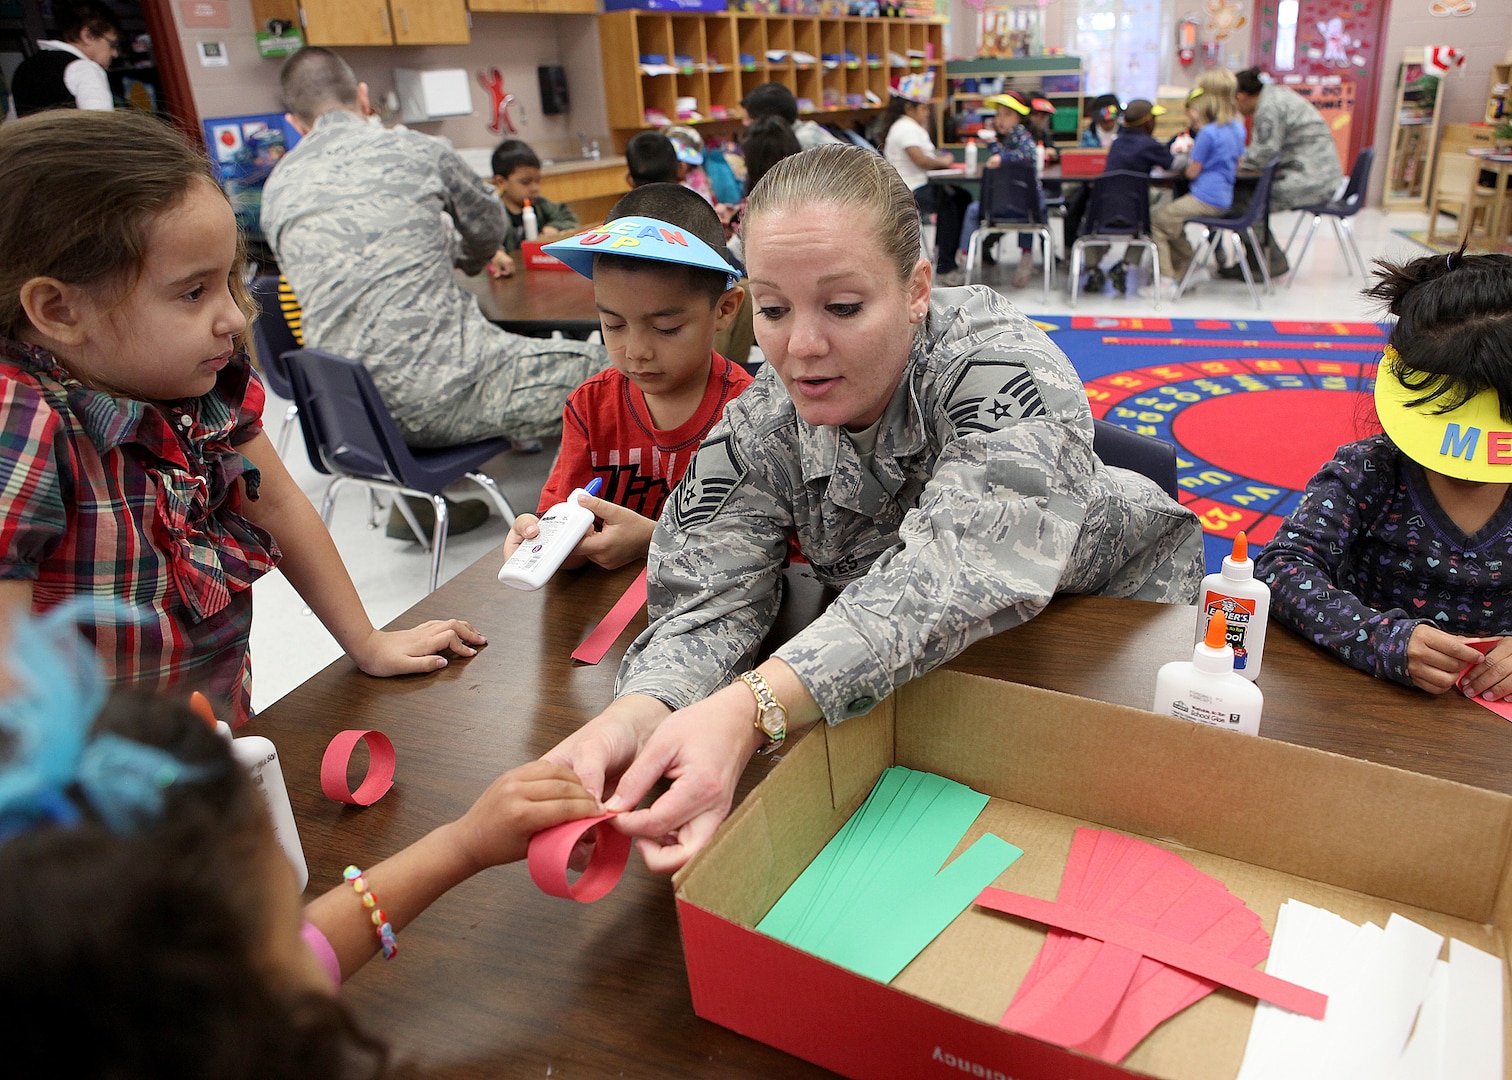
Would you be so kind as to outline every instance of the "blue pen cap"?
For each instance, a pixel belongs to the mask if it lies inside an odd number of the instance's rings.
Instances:
[[[593,275],[593,255],[609,254],[678,264],[723,272],[728,276],[726,288],[734,287],[737,270],[728,260],[693,233],[661,220],[640,216],[627,216],[608,222],[597,228],[545,245],[542,250],[558,259],[580,274],[591,279]]]

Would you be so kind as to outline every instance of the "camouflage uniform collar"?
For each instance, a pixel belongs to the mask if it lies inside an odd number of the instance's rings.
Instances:
[[[877,482],[891,494],[895,494],[905,480],[904,473],[896,462],[922,451],[927,443],[922,413],[913,390],[922,355],[921,345],[916,342],[879,425],[872,470]],[[842,475],[862,474],[867,472],[853,443],[838,427],[817,427],[806,423],[798,419],[798,450],[805,483],[834,479]]]
[[[360,124],[365,126],[369,123],[366,119],[343,107],[337,107],[326,112],[317,117],[315,122],[311,129],[312,133],[324,127],[329,127],[344,124]]]

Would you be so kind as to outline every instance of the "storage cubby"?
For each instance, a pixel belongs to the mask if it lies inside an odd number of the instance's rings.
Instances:
[[[936,70],[936,110],[946,105],[942,24],[920,19],[825,17],[741,13],[675,14],[635,10],[606,13],[598,18],[610,124],[619,150],[637,132],[652,127],[646,112],[654,109],[675,123],[678,97],[695,100],[700,124],[727,125],[739,117],[738,104],[754,87],[772,80],[791,88],[805,114],[822,122],[846,122],[874,113],[886,104],[891,81],[906,73]],[[673,70],[665,74],[645,72],[641,58],[660,55]]]

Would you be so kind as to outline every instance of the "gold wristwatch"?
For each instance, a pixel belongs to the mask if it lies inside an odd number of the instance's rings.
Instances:
[[[770,754],[782,744],[786,736],[788,715],[785,707],[778,701],[764,677],[754,670],[743,673],[740,678],[750,689],[757,702],[757,714],[754,724],[767,740],[765,744],[757,750],[757,754]]]

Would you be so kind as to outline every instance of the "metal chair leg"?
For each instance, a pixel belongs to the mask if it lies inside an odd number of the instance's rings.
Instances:
[[[1289,290],[1296,280],[1300,267],[1305,259],[1321,220],[1321,216],[1315,215],[1313,221],[1305,239],[1299,256],[1294,260],[1290,260],[1290,268],[1287,286]]]
[[[1046,224],[1035,231],[1041,236],[1043,241],[1043,256],[1044,266],[1043,270],[1042,303],[1048,304],[1049,294],[1052,281],[1055,256],[1052,232]]]
[[[298,413],[298,406],[291,403],[287,408],[280,429],[276,445],[276,452],[280,458],[284,457],[293,423]]]
[[[431,549],[434,557],[434,546],[431,541],[427,539],[427,533],[420,524],[409,504],[406,495],[402,493],[396,494],[394,505],[398,507],[402,515],[422,548]],[[435,501],[441,496],[430,496]],[[440,503],[444,510],[444,499]],[[443,530],[442,535],[443,539],[445,534]]]
[[[1306,212],[1299,212],[1295,221],[1294,226],[1283,249],[1283,253],[1288,257],[1288,261],[1291,261],[1290,257],[1292,246],[1301,227],[1303,221],[1306,216]],[[1314,215],[1314,221],[1316,224],[1316,215]]]
[[[440,495],[432,495],[431,500],[435,509],[435,522],[430,546],[431,550],[429,593],[435,592],[438,586],[440,569],[444,557],[449,521],[449,511],[445,498]]]
[[[338,476],[333,478],[327,486],[321,507],[321,517],[324,524],[329,528],[335,497],[339,488],[350,480],[346,477]]]
[[[386,507],[378,496],[378,489],[368,485],[367,491],[368,495],[368,530],[375,530],[379,527],[382,512]]]
[[[973,268],[978,265],[981,258],[983,239],[983,232],[979,227],[970,237],[967,250],[968,254],[966,267],[964,269],[964,284],[973,284]]]
[[[1211,257],[1219,238],[1218,233],[1214,230],[1209,230],[1188,265],[1176,288],[1175,293],[1172,298],[1173,302],[1178,301],[1188,287],[1195,272],[1200,266],[1204,266]],[[1158,252],[1156,258],[1156,271],[1158,275]],[[1158,290],[1158,276],[1157,277],[1157,292]]]
[[[1078,299],[1083,248],[1082,240],[1079,238],[1073,242],[1069,256],[1068,268],[1070,291],[1070,299],[1069,306],[1074,308]]]
[[[1274,283],[1268,268],[1269,261],[1266,250],[1260,243],[1253,227],[1246,230],[1246,234],[1254,251],[1264,284],[1263,293],[1274,295]]]
[[[507,526],[512,527],[516,516],[511,506],[492,477],[484,473],[476,471],[466,474],[468,478],[480,486],[491,498],[503,517]]]
[[[1346,218],[1337,218],[1335,226],[1342,230],[1342,236],[1348,240],[1347,246],[1359,268],[1362,278],[1368,280],[1369,276],[1369,271],[1358,246],[1350,221]]]

